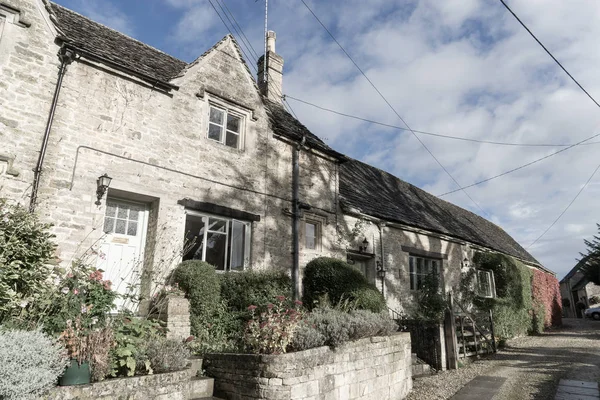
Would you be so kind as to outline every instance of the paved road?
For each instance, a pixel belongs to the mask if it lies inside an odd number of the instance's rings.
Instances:
[[[582,381],[600,381],[600,322],[570,319],[564,319],[564,327],[538,336],[524,337],[509,342],[509,346],[491,358],[477,361],[468,366],[455,371],[444,372],[437,375],[416,380],[413,391],[409,396],[409,400],[449,399],[470,381],[478,376],[504,378],[503,383],[497,391],[488,395],[482,394],[479,398],[483,400],[512,400],[531,399],[548,400],[553,399],[560,379],[566,379]]]

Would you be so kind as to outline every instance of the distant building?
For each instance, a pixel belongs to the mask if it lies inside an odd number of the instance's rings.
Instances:
[[[570,270],[560,282],[561,296],[563,300],[563,315],[568,318],[583,318],[583,310],[593,305],[589,300],[594,296],[600,296],[600,287],[587,279],[581,271],[581,267],[587,262],[587,257],[584,257]]]

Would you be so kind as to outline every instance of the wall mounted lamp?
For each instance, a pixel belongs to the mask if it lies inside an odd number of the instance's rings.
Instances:
[[[106,192],[112,180],[112,178],[110,177],[105,173],[97,179],[97,200],[95,203],[96,205],[100,205],[102,201],[100,201]]]

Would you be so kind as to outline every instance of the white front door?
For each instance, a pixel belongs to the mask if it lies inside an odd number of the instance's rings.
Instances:
[[[97,268],[104,271],[104,279],[112,281],[112,289],[119,293],[120,297],[116,302],[115,311],[126,308],[134,312],[137,307],[137,302],[131,300],[139,295],[140,278],[143,266],[143,253],[148,217],[147,205],[108,198],[107,202],[103,228],[105,236],[100,246]]]

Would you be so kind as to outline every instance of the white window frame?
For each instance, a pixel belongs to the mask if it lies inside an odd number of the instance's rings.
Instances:
[[[202,255],[201,260],[206,261],[206,243],[209,231],[209,218],[220,220],[226,222],[225,237],[226,235],[226,249],[224,257],[224,269],[216,268],[217,272],[236,272],[240,270],[232,270],[231,265],[230,254],[232,250],[230,240],[232,232],[232,223],[239,223],[244,225],[246,229],[244,248],[244,259],[241,271],[247,269],[248,267],[250,257],[251,245],[252,223],[249,221],[245,221],[236,219],[207,213],[199,212],[192,210],[185,210],[187,224],[187,215],[190,215],[203,218],[205,227],[202,239],[203,243],[202,248]],[[211,233],[215,233],[224,234],[222,232],[211,231]],[[187,232],[184,232],[184,240],[186,240]]]
[[[493,271],[490,270],[476,269],[476,292],[478,297],[487,298],[495,298],[496,296],[495,285],[495,281]],[[489,292],[485,293],[482,293],[481,288],[481,275],[485,275],[486,279],[487,279],[488,283]]]
[[[323,228],[326,222],[325,218],[319,215],[309,214],[305,214],[301,221],[302,221],[302,225],[300,231],[300,240],[302,244],[303,251],[312,252],[321,252],[322,248],[322,244]],[[306,246],[307,234],[307,224],[315,225],[315,248],[310,248]]]
[[[421,256],[415,255],[409,255],[409,280],[410,290],[415,291],[420,290],[419,285],[419,277],[423,277],[429,274],[433,273],[439,277],[437,278],[441,278],[441,276],[443,261],[442,259]],[[426,267],[428,261],[431,268],[433,262],[435,262],[435,270],[430,272],[420,273],[417,272],[417,264],[419,259],[423,260]]]
[[[206,133],[206,138],[210,140],[221,144],[229,148],[239,150],[243,149],[244,136],[246,120],[246,116],[242,113],[223,104],[210,101],[208,103],[208,113]],[[229,114],[240,119],[239,132],[236,133],[227,129],[227,118]],[[210,121],[210,113],[213,108],[223,112],[224,116],[222,125],[217,125],[219,124]],[[217,140],[209,137],[210,129],[211,125],[219,126],[221,129],[221,140]],[[238,135],[237,147],[233,147],[226,144],[227,131]]]

